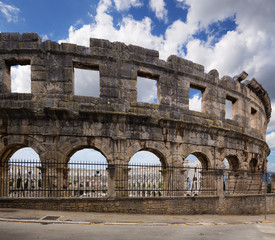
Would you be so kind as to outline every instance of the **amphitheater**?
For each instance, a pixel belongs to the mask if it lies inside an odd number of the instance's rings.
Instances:
[[[88,211],[163,213],[181,214],[188,213],[263,213],[264,205],[262,175],[267,169],[267,160],[270,150],[265,140],[267,125],[271,116],[271,103],[266,90],[254,79],[246,80],[247,74],[243,72],[233,77],[226,76],[220,77],[218,71],[214,69],[205,74],[203,66],[172,55],[165,61],[160,59],[157,51],[123,43],[91,38],[89,48],[67,43],[44,41],[35,33],[0,33],[0,197],[0,207],[15,207]],[[66,181],[66,165],[73,154],[80,149],[92,148],[102,153],[108,162],[108,193],[106,198],[67,198],[66,194],[45,196],[38,198],[24,198],[9,197],[8,183],[9,159],[19,149],[30,146],[39,156],[43,175],[51,169],[47,178],[52,190],[61,189]],[[143,150],[150,151],[160,158],[164,185],[170,177],[180,191],[184,186],[184,173],[182,167],[187,156],[193,153],[199,160],[203,169],[201,173],[203,190],[211,189],[211,194],[202,193],[197,196],[189,196],[173,189],[173,194],[165,194],[161,197],[128,197],[128,164],[133,154]],[[99,73],[99,92],[97,97],[80,96],[75,93],[75,69],[91,70]],[[11,91],[11,67],[17,65],[31,65],[31,93],[17,93]],[[138,101],[137,78],[146,78],[157,83],[157,102],[149,103]],[[201,92],[201,111],[192,111],[189,106],[190,88]],[[225,158],[228,160],[230,171],[227,175],[230,179],[229,187],[234,188],[234,194],[224,194],[224,175],[221,169]],[[269,193],[268,198],[268,212],[275,212],[275,194]],[[230,102],[232,114],[230,118],[226,118],[226,102]],[[62,178],[60,186],[56,180]],[[253,189],[248,192],[252,182]]]

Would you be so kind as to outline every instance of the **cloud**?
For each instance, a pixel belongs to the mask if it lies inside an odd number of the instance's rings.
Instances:
[[[132,156],[130,160],[130,164],[153,164],[160,165],[161,163],[159,158],[154,154],[148,151],[139,151]]]
[[[5,17],[8,22],[17,22],[18,20],[18,14],[20,10],[20,9],[15,7],[11,5],[6,4],[1,1],[0,2],[0,11],[4,17]]]
[[[31,93],[31,72],[30,67],[29,65],[23,66],[19,66],[21,65],[17,66],[11,67],[11,90],[12,92],[25,93]]]
[[[271,133],[266,135],[266,140],[270,148],[274,148],[275,146],[275,132],[271,132]]]
[[[275,87],[273,79],[275,75],[275,33],[273,30],[275,23],[275,3],[271,0],[266,0],[264,4],[256,0],[245,0],[241,1],[235,0],[229,2],[217,0],[202,1],[194,0],[178,1],[178,3],[188,6],[188,13],[186,23],[179,19],[167,26],[163,33],[158,35],[153,34],[153,21],[148,16],[138,21],[129,15],[123,15],[119,23],[115,25],[111,11],[114,8],[112,0],[102,0],[98,3],[96,14],[93,23],[84,25],[78,29],[73,26],[70,27],[68,37],[61,42],[68,42],[75,43],[80,45],[89,46],[89,38],[91,37],[107,39],[111,41],[118,41],[160,51],[160,58],[165,59],[170,55],[174,54],[204,65],[207,72],[212,69],[218,69],[220,76],[227,75],[233,76],[238,74],[243,70],[249,73],[249,79],[255,77],[269,93],[273,107],[275,102]],[[236,28],[219,36],[213,36],[213,33],[208,29],[211,24],[216,23],[220,23],[229,19],[236,23]],[[206,41],[196,38],[194,34],[205,30],[207,37]],[[125,2],[119,1],[114,3],[117,9],[123,9]],[[273,118],[273,113],[268,129],[275,129],[275,124]],[[134,1],[127,2],[133,6]]]
[[[141,4],[140,0],[114,0],[115,6],[118,11],[123,11],[128,10],[132,7],[138,7],[142,6],[142,2]]]
[[[84,69],[75,68],[74,71],[74,85],[75,83],[74,90],[74,94],[77,95],[85,96],[98,97],[100,96],[99,83],[99,71],[86,70]]]
[[[25,148],[22,148],[17,151],[12,155],[11,159],[18,160],[38,160],[40,159],[39,156],[32,148],[28,147],[23,147]]]
[[[137,100],[138,102],[157,103],[157,81],[141,77],[137,77]]]
[[[70,157],[70,161],[75,162],[82,162],[99,163],[107,163],[107,161],[105,157],[100,152],[93,149],[92,149],[87,148],[80,150],[73,154],[71,158]]]
[[[267,131],[275,131],[275,101],[273,102],[272,102],[271,106],[273,111],[272,112],[270,121],[268,125]]]
[[[228,32],[217,40],[216,44],[212,45],[211,38],[211,33],[209,33],[207,42],[197,39],[190,40],[187,44],[187,53],[186,58],[205,65],[207,72],[215,67],[219,71],[221,76],[226,75],[235,75],[239,73],[243,70],[247,71],[251,77],[255,77],[266,89],[270,89],[272,82],[271,80],[275,73],[275,64],[274,60],[275,48],[275,32],[272,30],[275,23],[275,6],[274,1],[268,0],[263,4],[256,0],[230,1],[208,0],[210,1],[187,0],[186,2],[189,6],[189,10],[187,20],[187,24],[195,23],[199,24],[199,30],[206,28],[212,23],[222,21],[234,16],[234,20],[237,25],[237,29]],[[275,99],[275,91],[270,91],[271,98]]]
[[[156,16],[159,20],[163,20],[166,24],[168,20],[167,14],[168,16],[168,12],[165,7],[165,3],[164,0],[150,0],[149,5],[152,10],[153,11],[154,11]]]
[[[201,96],[200,98],[199,94],[195,94],[192,96],[193,97],[189,99],[189,109],[195,111],[201,112]]]

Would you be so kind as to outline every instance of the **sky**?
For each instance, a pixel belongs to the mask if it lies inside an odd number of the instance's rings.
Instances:
[[[37,32],[45,40],[49,39],[60,43],[67,42],[88,46],[90,37],[100,38],[132,44],[152,49],[159,50],[160,58],[166,60],[168,56],[174,54],[205,66],[205,73],[216,68],[219,72],[221,77],[225,75],[234,76],[240,73],[244,70],[249,74],[248,79],[255,78],[268,91],[273,108],[275,109],[275,86],[274,82],[275,70],[275,0],[267,0],[163,0],[57,0],[1,0],[0,5],[0,32]],[[269,170],[275,171],[275,115],[273,111],[267,133],[267,141],[271,149],[268,165]],[[14,69],[14,90],[27,89],[28,85],[20,86],[22,77],[29,69]],[[154,92],[155,86],[145,87],[146,83],[141,81],[140,85],[148,91],[149,100],[139,96],[140,101],[155,101]],[[200,96],[193,93],[190,98],[191,104],[195,110],[200,110]],[[79,90],[80,94],[84,91],[85,86],[80,83]]]

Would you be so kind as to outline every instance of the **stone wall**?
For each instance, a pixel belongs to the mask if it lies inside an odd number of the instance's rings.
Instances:
[[[224,157],[228,159],[231,168],[261,173],[266,170],[267,157],[270,151],[265,141],[266,128],[271,116],[271,104],[267,93],[255,79],[245,80],[244,73],[234,77],[225,76],[220,78],[217,69],[205,74],[203,66],[172,55],[165,61],[160,59],[157,51],[117,42],[112,43],[106,40],[90,39],[90,48],[66,43],[59,44],[48,40],[43,42],[36,33],[0,33],[0,163],[7,162],[14,152],[23,147],[31,147],[36,151],[42,164],[57,161],[66,164],[75,152],[84,148],[94,148],[103,154],[109,164],[127,164],[135,153],[142,150],[150,151],[157,155],[164,166],[183,166],[184,161],[189,154],[194,154],[205,168],[219,168],[223,165]],[[75,96],[74,68],[100,71],[100,97]],[[10,68],[15,65],[31,65],[31,93],[11,93],[11,83]],[[157,105],[137,101],[137,76],[145,77],[157,81]],[[199,89],[202,94],[202,112],[189,111],[189,88]],[[232,102],[232,119],[225,119],[225,111],[226,99]],[[1,169],[1,180],[6,174],[5,169]]]
[[[216,197],[197,197],[149,198],[128,198],[106,199],[100,199],[58,198],[42,198],[38,199],[20,198],[4,198],[0,199],[0,208],[18,208],[31,209],[65,211],[101,212],[132,213],[163,214],[252,214],[264,214],[265,205],[264,204],[264,195],[251,195],[249,196],[228,196],[223,199]],[[267,194],[267,213],[271,214],[275,214],[275,194]]]

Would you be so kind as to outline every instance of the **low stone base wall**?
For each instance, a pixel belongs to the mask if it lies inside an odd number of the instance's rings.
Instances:
[[[226,196],[222,199],[217,196],[209,197],[178,197],[156,198],[130,198],[102,199],[80,198],[39,198],[35,199],[29,198],[0,198],[0,208],[21,208],[28,209],[51,210],[72,211],[95,212],[135,213],[156,214],[236,214],[264,214],[264,195],[251,195],[249,196]],[[275,213],[275,194],[270,194],[267,198],[267,213]]]

